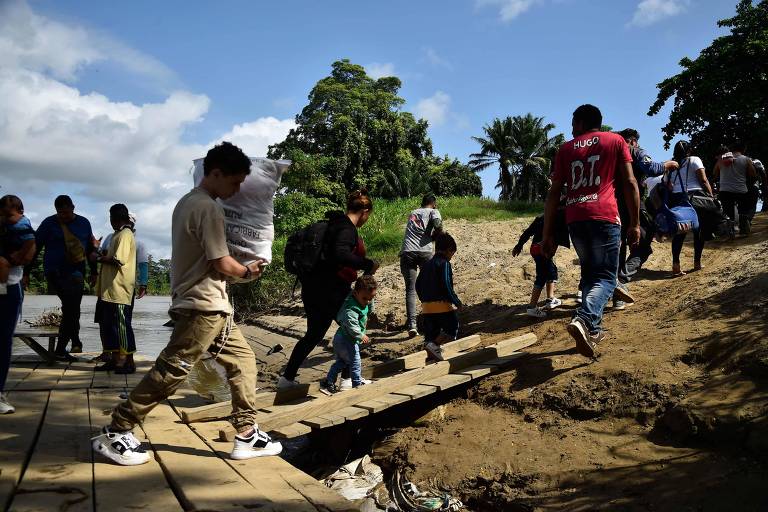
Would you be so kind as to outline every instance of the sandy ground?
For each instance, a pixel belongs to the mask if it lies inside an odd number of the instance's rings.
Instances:
[[[768,451],[768,331],[765,306],[768,287],[768,217],[757,216],[752,236],[731,242],[708,242],[704,255],[705,270],[670,279],[671,257],[669,244],[654,244],[654,254],[631,287],[639,302],[622,312],[608,310],[604,321],[609,335],[596,362],[578,355],[564,327],[572,315],[579,270],[573,250],[560,250],[555,258],[561,274],[557,292],[565,304],[544,321],[527,318],[524,313],[534,274],[533,260],[525,253],[514,259],[510,251],[530,219],[508,222],[473,223],[449,220],[447,228],[460,244],[453,263],[457,292],[467,306],[460,314],[463,335],[481,333],[484,344],[526,332],[535,332],[540,340],[516,369],[484,380],[468,389],[466,396],[448,403],[446,419],[400,430],[375,456],[382,464],[404,468],[415,482],[434,481],[459,497],[473,510],[768,510],[766,455]],[[378,329],[373,332],[374,344],[365,350],[366,364],[418,349],[420,339],[407,340],[399,330],[404,320],[403,284],[397,264],[379,270]],[[299,379],[305,382],[322,376],[332,356],[320,347],[311,356]],[[271,386],[285,359],[279,354],[268,357],[263,369],[264,386]],[[270,317],[266,321],[301,331],[303,321],[296,316]],[[692,246],[685,245],[682,268],[692,268]]]

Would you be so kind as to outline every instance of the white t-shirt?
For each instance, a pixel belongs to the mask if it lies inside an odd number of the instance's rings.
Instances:
[[[703,190],[703,186],[698,177],[697,171],[704,168],[703,161],[698,157],[692,156],[685,159],[678,171],[671,171],[670,178],[673,184],[673,193],[677,193],[684,192],[680,182],[684,183],[686,191],[694,191]],[[678,172],[680,177],[678,179]]]

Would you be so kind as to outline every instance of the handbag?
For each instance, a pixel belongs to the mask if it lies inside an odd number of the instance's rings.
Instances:
[[[658,233],[671,236],[699,229],[699,220],[696,211],[692,206],[689,200],[687,192],[687,188],[683,182],[680,171],[678,169],[677,174],[683,193],[674,195],[674,202],[672,195],[663,181],[661,184],[664,187],[659,191],[663,200],[655,217],[655,222]]]

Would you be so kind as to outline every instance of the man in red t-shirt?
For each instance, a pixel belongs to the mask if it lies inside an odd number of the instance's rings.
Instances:
[[[582,302],[567,330],[575,340],[578,352],[588,357],[594,357],[597,345],[605,336],[601,326],[604,307],[614,292],[620,293],[616,287],[621,233],[621,223],[615,193],[621,187],[629,212],[628,245],[635,245],[639,239],[639,192],[632,170],[632,158],[626,142],[617,134],[599,131],[603,120],[600,110],[592,105],[581,105],[573,114],[572,126],[574,139],[562,145],[557,153],[551,186],[546,201],[542,249],[549,258],[554,252],[554,221],[563,186],[567,186],[566,205],[566,223],[581,265]]]

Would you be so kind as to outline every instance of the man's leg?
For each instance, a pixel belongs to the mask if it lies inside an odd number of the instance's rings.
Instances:
[[[729,192],[721,192],[718,194],[718,198],[721,203],[724,214],[730,219],[735,222],[736,221],[735,204],[736,204],[734,195]]]
[[[300,339],[294,347],[289,358],[287,365],[283,373],[283,377],[290,381],[294,381],[301,365],[314,348],[322,341],[333,321],[333,317],[329,316],[326,311],[318,311],[314,305],[308,305],[305,301],[305,308],[307,315],[307,330],[305,335]]]
[[[130,393],[128,400],[118,405],[113,411],[111,428],[118,431],[126,431],[141,423],[149,412],[160,402],[173,394],[186,379],[188,374],[194,365],[220,334],[226,320],[222,314],[214,313],[207,314],[191,311],[174,313],[175,324],[169,343],[158,357],[154,365],[134,389]]]
[[[79,281],[79,287],[75,285],[71,298],[71,342],[72,344],[71,351],[77,353],[82,352],[82,342],[79,337],[80,329],[80,324],[81,306],[83,295],[83,282]]]
[[[20,312],[23,297],[20,284],[8,286],[6,294],[0,296],[0,392],[3,392],[10,366],[13,341],[13,336]]]
[[[751,191],[743,194],[739,194],[737,200],[739,215],[739,224],[740,234],[745,235],[749,234],[751,231],[751,225],[755,209],[756,200]]]
[[[417,261],[408,253],[403,253],[400,257],[400,267],[401,273],[404,279],[405,288],[407,320],[406,325],[406,330],[415,330],[417,323],[417,296],[415,286],[418,271]]]

